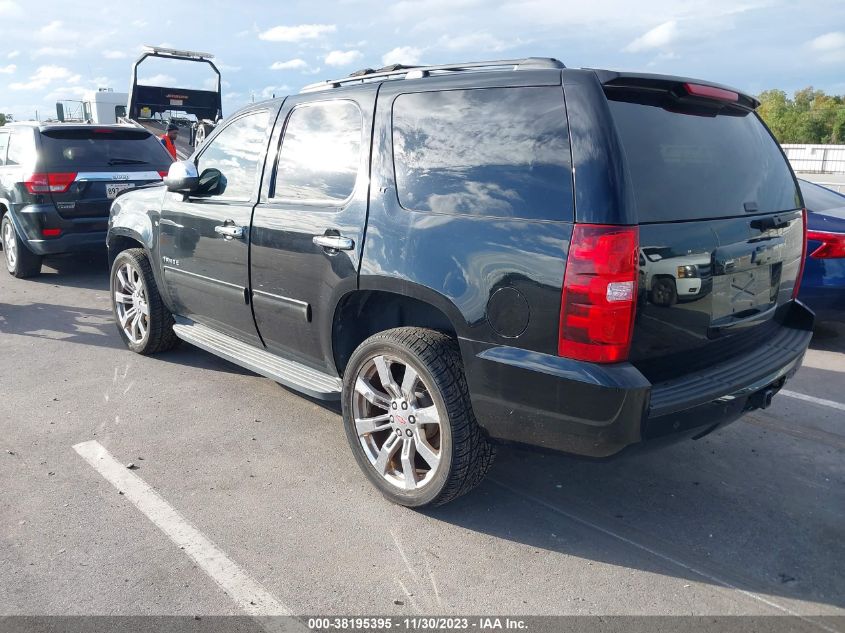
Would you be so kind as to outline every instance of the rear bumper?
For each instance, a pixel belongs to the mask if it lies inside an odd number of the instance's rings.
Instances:
[[[754,352],[696,373],[653,385],[632,364],[596,365],[509,347],[496,347],[461,339],[473,407],[479,422],[493,439],[593,457],[608,457],[631,445],[647,440],[705,432],[738,419],[746,411],[763,406],[799,368],[812,334],[813,315],[802,304],[795,302],[784,325]]]
[[[13,216],[17,229],[31,251],[38,255],[47,255],[92,250],[105,249],[108,217],[82,218],[64,219],[52,204],[27,205],[16,211]],[[45,238],[41,231],[46,228],[61,229],[61,234],[56,237]]]

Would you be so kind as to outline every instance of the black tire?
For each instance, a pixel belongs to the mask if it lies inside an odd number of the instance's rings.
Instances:
[[[496,452],[474,416],[457,342],[452,337],[436,331],[420,328],[405,327],[388,330],[371,336],[354,351],[344,374],[342,402],[344,424],[349,442],[359,466],[374,485],[392,502],[409,507],[417,507],[442,505],[470,491],[482,481],[492,464]],[[430,480],[414,490],[403,489],[391,483],[377,471],[366,452],[356,430],[352,400],[356,397],[355,386],[360,373],[380,355],[398,359],[396,366],[412,367],[420,379],[420,391],[435,406],[439,416],[438,439],[440,459],[437,467],[433,468]],[[416,430],[427,428],[417,424]],[[390,413],[390,406],[381,408]],[[392,434],[394,429],[384,433]]]
[[[0,223],[0,243],[3,247],[5,261],[8,272],[16,278],[26,278],[40,274],[42,265],[42,257],[31,252],[28,247],[18,234],[7,212]],[[12,251],[7,247],[6,240],[7,234],[14,243]]]
[[[143,355],[150,355],[169,350],[177,346],[180,340],[173,331],[174,318],[163,302],[157,288],[150,263],[142,247],[121,251],[115,259],[110,274],[110,287],[112,310],[121,338],[130,350]],[[119,271],[124,271],[127,265],[138,272],[137,282],[142,287],[149,313],[146,318],[147,326],[144,335],[133,340],[121,324],[121,318],[116,294],[121,287]]]
[[[668,307],[674,305],[678,299],[676,283],[673,279],[666,277],[662,277],[654,280],[650,296],[652,304]]]

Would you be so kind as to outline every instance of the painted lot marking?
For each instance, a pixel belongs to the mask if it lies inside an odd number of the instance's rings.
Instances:
[[[830,400],[818,398],[800,393],[782,389],[778,393],[786,396],[792,398],[831,408],[842,411],[845,411],[845,404]]]
[[[610,537],[694,574],[724,588],[735,591],[753,600],[757,601],[785,614],[799,619],[811,625],[832,633],[841,633],[839,629],[832,628],[814,619],[810,616],[804,616],[789,608],[752,591],[745,590],[732,583],[713,574],[686,563],[671,555],[663,553],[654,548],[625,536],[605,527],[594,521],[577,515],[558,507],[552,503],[491,477],[487,479],[497,486],[517,496],[537,504],[552,512]]]
[[[97,441],[88,441],[74,445],[73,449],[130,501],[195,562],[225,593],[231,597],[244,612],[254,617],[283,616],[291,615],[290,611],[262,585],[251,577],[235,563],[218,547],[185,519],[150,486],[120,463]]]

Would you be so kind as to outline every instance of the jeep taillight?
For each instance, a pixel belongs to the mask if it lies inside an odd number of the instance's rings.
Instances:
[[[63,172],[61,173],[32,173],[25,177],[24,181],[24,185],[29,193],[34,194],[57,193],[65,193],[76,179],[77,173],[73,172]]]
[[[808,231],[807,227],[808,221],[807,214],[807,210],[803,208],[801,217],[802,225],[802,251],[796,280],[794,285],[792,297],[795,300],[798,296],[805,266],[807,251],[807,247]]]
[[[558,355],[578,360],[602,363],[626,361],[630,349],[637,299],[637,277],[638,227],[583,224],[575,224],[569,249],[562,293],[558,350]]]

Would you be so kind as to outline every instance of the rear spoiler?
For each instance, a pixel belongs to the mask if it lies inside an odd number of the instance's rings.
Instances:
[[[591,69],[597,76],[602,85],[609,87],[626,88],[671,92],[679,96],[709,99],[732,102],[752,110],[757,108],[760,104],[759,100],[734,88],[698,79],[655,74],[618,72],[605,70]]]

